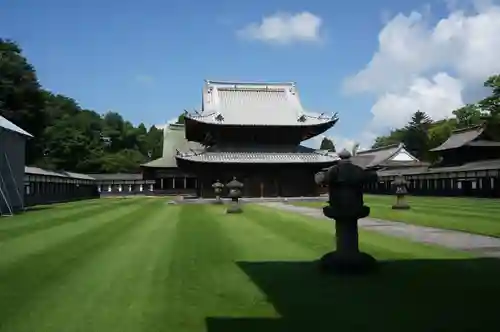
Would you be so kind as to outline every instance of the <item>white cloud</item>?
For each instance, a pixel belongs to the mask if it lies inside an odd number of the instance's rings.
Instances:
[[[321,18],[309,12],[306,11],[294,14],[281,12],[273,15],[262,18],[261,22],[256,23],[252,23],[237,32],[238,35],[245,38],[257,40],[270,43],[285,44],[289,44],[295,42],[317,42],[321,41],[321,28],[323,23]]]
[[[385,127],[388,123],[397,128],[404,126],[415,111],[418,110],[425,112],[433,119],[443,119],[450,115],[451,110],[456,109],[463,105],[462,95],[463,85],[461,81],[441,72],[437,74],[430,80],[422,77],[414,79],[410,86],[404,91],[397,93],[386,93],[380,96],[373,106],[371,110],[373,117],[372,125],[376,128]]]
[[[473,89],[477,89],[488,76],[500,72],[500,61],[496,58],[500,51],[500,6],[494,4],[490,1],[475,1],[472,9],[467,11],[458,9],[458,1],[449,1],[449,8],[453,8],[447,16],[432,24],[428,18],[428,14],[415,11],[407,15],[399,13],[387,22],[379,34],[379,47],[368,64],[356,74],[345,81],[344,88],[348,93],[358,93],[362,92],[375,94],[377,99],[370,111],[373,115],[372,128],[380,133],[381,128],[398,127],[408,121],[412,113],[419,109],[426,112],[436,120],[449,116],[453,110],[468,102],[464,97],[470,95]]]

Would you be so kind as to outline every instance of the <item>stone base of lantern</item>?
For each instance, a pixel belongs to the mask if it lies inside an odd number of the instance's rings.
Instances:
[[[321,258],[319,263],[321,271],[325,273],[342,274],[364,274],[374,271],[377,267],[377,262],[375,258],[368,254],[359,251],[358,227],[357,223],[359,218],[363,218],[368,216],[370,211],[370,207],[364,206],[340,211],[331,206],[327,206],[322,209],[325,216],[335,220],[335,228],[336,250],[326,254]],[[353,214],[357,210],[359,211]]]
[[[401,197],[397,197],[396,203],[392,206],[392,209],[399,210],[406,210],[410,209],[410,207],[407,203],[404,197],[402,195]]]
[[[216,197],[215,201],[212,203],[218,205],[224,204],[224,203],[220,197]]]
[[[410,209],[410,206],[408,205],[400,205],[396,204],[392,206],[392,209],[399,210],[406,210]]]
[[[320,259],[319,263],[320,271],[329,274],[368,274],[378,269],[378,261],[372,256],[362,252],[347,254],[335,251],[326,254]]]
[[[242,213],[243,211],[239,205],[231,205],[227,208],[226,213]]]

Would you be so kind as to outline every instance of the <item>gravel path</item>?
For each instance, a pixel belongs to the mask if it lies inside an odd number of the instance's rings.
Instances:
[[[500,238],[478,235],[462,232],[414,225],[391,221],[369,218],[359,219],[359,226],[367,230],[379,232],[384,234],[406,238],[413,241],[438,245],[454,249],[473,252],[483,256],[500,258]],[[298,213],[312,217],[328,219],[323,214],[321,210],[314,208],[285,204],[278,202],[269,202],[267,203],[260,203],[260,205],[276,208],[282,210]]]

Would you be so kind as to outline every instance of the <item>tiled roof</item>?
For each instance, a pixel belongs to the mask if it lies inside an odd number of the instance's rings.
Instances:
[[[0,128],[3,128],[10,131],[15,132],[24,136],[30,137],[34,137],[32,135],[19,127],[0,115]]]
[[[300,101],[295,83],[259,83],[225,82],[206,81],[203,91],[202,112],[186,116],[201,122],[230,125],[278,125],[283,126],[296,125],[301,126],[325,124],[330,122],[335,123],[338,119],[336,115],[328,115],[308,113],[303,108]]]
[[[457,166],[437,167],[410,167],[401,169],[397,169],[383,170],[378,172],[379,176],[392,176],[400,174],[408,175],[431,174],[453,172],[475,171],[488,170],[500,170],[500,159],[494,159],[490,160],[485,160],[477,161],[466,163],[462,165]]]
[[[383,163],[387,161],[403,149],[404,149],[404,144],[396,144],[368,150],[360,151],[354,156],[351,159],[353,163],[357,165],[362,167],[367,168],[378,166]]]
[[[164,130],[163,152],[162,157],[144,164],[143,166],[148,167],[153,167],[176,168],[177,165],[175,157],[178,151],[183,152],[188,152],[192,150],[199,151],[203,149],[202,145],[198,143],[189,141],[185,137],[185,132],[183,124],[169,124]]]
[[[477,140],[467,143],[468,146],[472,146],[489,147],[498,147],[500,146],[500,142],[495,141],[481,140]]]
[[[143,178],[142,174],[138,173],[113,173],[109,174],[102,173],[98,174],[88,174],[97,180],[142,180]]]
[[[195,162],[218,163],[332,163],[339,159],[336,155],[328,154],[323,154],[312,152],[307,153],[287,152],[275,153],[277,152],[206,152],[198,154],[179,154],[176,158]]]
[[[62,171],[56,171],[46,170],[41,168],[29,166],[25,166],[25,174],[32,175],[38,175],[56,177],[75,179],[86,180],[95,180],[95,178],[90,175],[79,173],[70,172]]]
[[[453,131],[451,135],[444,143],[437,147],[430,150],[431,151],[441,151],[453,149],[461,147],[467,144],[480,137],[484,131],[484,127],[480,126],[475,126],[473,127],[467,128],[459,130]]]

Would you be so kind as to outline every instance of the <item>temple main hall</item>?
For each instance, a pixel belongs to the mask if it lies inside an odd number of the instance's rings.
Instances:
[[[214,197],[212,184],[218,180],[225,183],[235,177],[244,184],[243,197],[271,197],[316,196],[320,189],[314,181],[314,174],[324,168],[333,165],[338,159],[337,154],[327,151],[317,150],[304,146],[302,142],[319,135],[333,127],[338,120],[336,115],[315,114],[306,111],[302,105],[296,84],[292,82],[272,83],[205,81],[202,94],[201,110],[193,113],[185,113],[184,124],[171,125],[165,128],[163,157],[143,165],[143,173],[145,178],[156,180],[155,189],[167,191],[176,185],[199,197]]]

